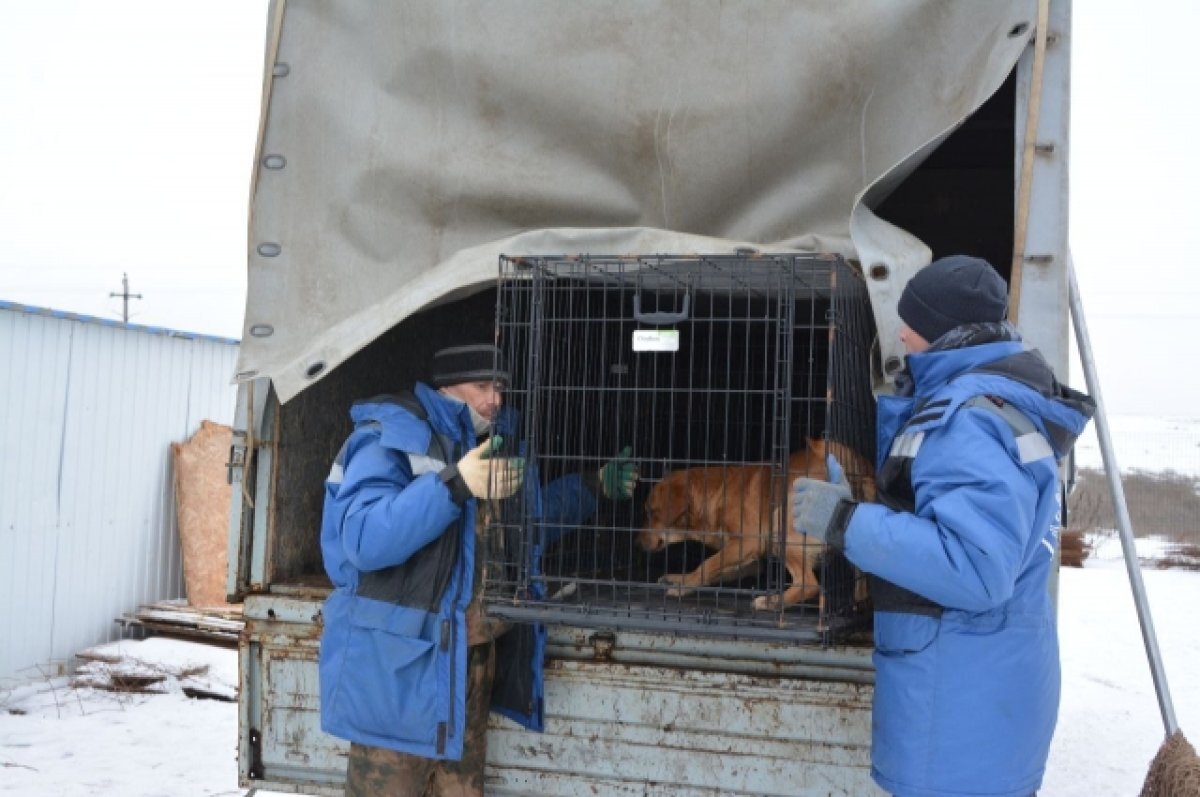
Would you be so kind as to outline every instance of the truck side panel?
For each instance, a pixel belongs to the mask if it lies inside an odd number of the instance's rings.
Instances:
[[[556,660],[546,673],[547,733],[531,735],[504,719],[494,719],[489,737],[489,794],[607,794],[734,795],[782,795],[873,794],[869,776],[870,686],[653,666]]]
[[[487,785],[489,794],[622,795],[811,795],[876,793],[869,777],[870,708],[869,661],[863,654],[811,651],[758,642],[688,640],[672,645],[643,635],[588,634],[578,630],[554,630],[546,675],[547,732],[533,734],[494,714],[489,735]],[[239,758],[241,783],[264,789],[326,795],[341,794],[348,744],[320,731],[317,674],[320,602],[312,598],[249,596],[240,665],[243,693],[256,696],[242,702],[245,733]],[[803,676],[818,667],[842,673],[838,680],[817,681]],[[728,662],[722,670],[697,668],[699,659]],[[738,657],[713,655],[737,649]]]

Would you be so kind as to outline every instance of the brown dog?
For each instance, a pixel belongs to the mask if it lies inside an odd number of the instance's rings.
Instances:
[[[827,480],[825,441],[809,439],[805,449],[790,454],[788,478],[782,486],[788,500],[782,516],[771,510],[771,473],[768,465],[717,466],[699,467],[669,472],[652,489],[646,501],[646,528],[638,534],[638,543],[646,551],[659,551],[672,543],[695,539],[716,552],[690,573],[664,575],[659,582],[675,585],[666,594],[679,598],[700,587],[728,580],[756,567],[759,558],[779,550],[779,529],[786,529],[785,564],[793,584],[781,594],[756,597],[753,603],[755,610],[774,610],[821,596],[814,568],[823,543],[791,529],[791,486],[794,479],[805,477]],[[874,499],[874,485],[869,466],[859,456],[841,444],[831,446],[849,481],[855,498]]]

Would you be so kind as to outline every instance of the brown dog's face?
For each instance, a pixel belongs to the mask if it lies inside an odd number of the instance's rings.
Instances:
[[[683,472],[674,472],[668,474],[651,489],[644,506],[645,512],[645,528],[638,535],[637,541],[640,547],[651,552],[661,550],[671,543],[687,539],[687,535],[679,532],[687,529],[688,511],[688,491]]]

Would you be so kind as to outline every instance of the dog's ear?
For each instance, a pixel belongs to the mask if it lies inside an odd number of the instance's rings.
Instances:
[[[664,482],[664,505],[661,509],[664,526],[679,529],[688,529],[690,494],[688,482],[672,473]]]
[[[807,456],[806,467],[806,477],[822,480],[828,479],[827,464],[826,466],[827,445],[825,440],[821,438],[808,438],[806,442],[806,452]]]
[[[669,472],[650,490],[645,503],[645,513],[647,522],[660,529],[681,528],[678,524],[682,517],[686,515],[686,498],[680,472]]]

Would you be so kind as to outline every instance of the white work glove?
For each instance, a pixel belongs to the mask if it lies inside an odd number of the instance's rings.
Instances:
[[[438,476],[446,484],[456,502],[461,503],[471,497],[479,499],[505,499],[516,493],[522,487],[524,472],[524,459],[519,457],[492,457],[502,444],[501,436],[494,436],[471,450],[455,464],[444,469]]]
[[[795,479],[792,488],[792,503],[793,529],[796,533],[809,535],[839,550],[843,550],[845,530],[856,505],[840,465],[832,454],[827,454],[826,459],[829,481],[806,478]]]

